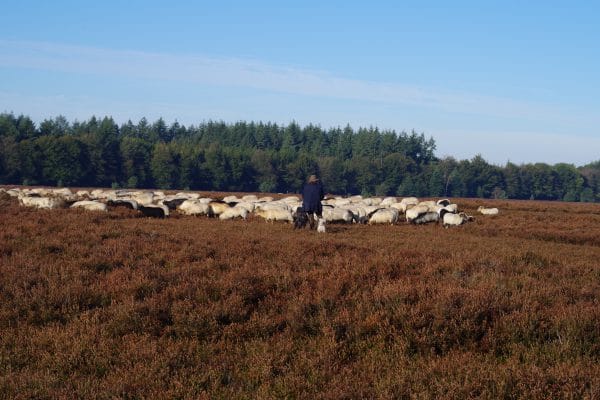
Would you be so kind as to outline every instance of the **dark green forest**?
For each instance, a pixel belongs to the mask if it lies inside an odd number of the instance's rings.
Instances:
[[[371,127],[354,129],[350,126],[324,129],[317,125],[302,126],[293,122],[285,126],[260,122],[239,122],[231,124],[220,121],[210,121],[187,127],[176,122],[169,125],[162,119],[150,123],[144,117],[136,124],[130,121],[119,126],[111,117],[93,118],[83,122],[70,122],[63,116],[45,120],[37,126],[28,116],[2,113],[0,117],[0,184],[42,185],[88,187],[143,188],[257,192],[298,192],[306,176],[313,173],[320,175],[328,193],[374,195],[470,197],[550,200],[593,202],[600,201],[600,161],[579,167],[563,163],[549,165],[544,163],[492,165],[479,156],[469,160],[435,157],[435,140],[415,131],[408,133]]]

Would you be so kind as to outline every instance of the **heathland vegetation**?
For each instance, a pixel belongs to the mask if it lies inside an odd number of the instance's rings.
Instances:
[[[45,120],[38,126],[27,116],[4,113],[0,115],[0,184],[47,185],[93,187],[111,187],[271,192],[298,192],[306,175],[317,172],[323,178],[329,192],[339,194],[468,197],[507,199],[525,199],[593,202],[600,201],[600,161],[579,167],[569,164],[548,165],[544,163],[496,166],[477,156],[470,160],[457,160],[451,157],[439,158],[435,155],[436,145],[434,139],[415,132],[396,132],[372,127],[355,129],[350,127],[325,129],[314,125],[301,127],[295,122],[283,127],[273,123],[238,122],[233,124],[211,121],[187,127],[176,122],[168,125],[161,119],[151,123],[142,118],[136,125],[130,121],[120,126],[110,117],[70,123],[63,116]]]
[[[174,215],[166,219],[147,219],[128,209],[99,212],[69,209],[39,210],[19,206],[16,199],[0,194],[0,399],[115,398],[245,399],[249,398],[368,399],[521,399],[597,399],[600,395],[600,204],[502,200],[457,199],[462,209],[472,215],[481,203],[501,208],[499,216],[478,216],[474,222],[447,230],[438,225],[329,225],[327,234],[292,229],[291,224],[269,224],[258,218],[222,222],[215,218]],[[224,194],[202,193],[215,199]]]

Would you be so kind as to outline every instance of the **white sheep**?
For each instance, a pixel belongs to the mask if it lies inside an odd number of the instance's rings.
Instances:
[[[397,203],[397,199],[394,197],[387,197],[383,199],[379,205],[388,207],[392,205],[393,204]]]
[[[499,213],[499,212],[498,208],[486,208],[482,206],[479,206],[477,210],[478,211],[482,214],[487,215],[498,215]]]
[[[416,224],[423,224],[431,222],[435,222],[439,221],[440,217],[438,213],[433,211],[428,211],[428,212],[421,214],[416,218],[410,221],[411,223]]]
[[[85,210],[92,211],[101,211],[106,212],[107,210],[107,204],[96,201],[92,201],[84,200],[82,201],[78,201],[74,203],[69,207],[72,208],[81,208]]]
[[[246,209],[249,213],[253,212],[255,208],[255,204],[251,202],[247,202],[243,201],[236,204],[235,207],[238,207]]]
[[[24,196],[19,196],[19,201],[21,205],[29,207],[34,207],[40,209],[53,209],[65,207],[65,203],[63,199],[58,197],[38,197]]]
[[[210,205],[199,200],[190,199],[185,201],[177,207],[180,213],[187,215],[211,215],[212,211]]]
[[[219,219],[222,220],[228,220],[236,218],[241,218],[245,220],[246,220],[248,214],[248,210],[242,207],[235,206],[225,210],[220,214],[219,215]]]
[[[440,215],[443,226],[447,228],[449,226],[458,226],[463,224],[474,219],[473,217],[467,215],[466,213],[462,212],[458,214],[451,213],[444,209],[442,209]]]
[[[292,212],[289,210],[278,208],[280,209],[257,209],[254,213],[259,216],[270,222],[277,221],[284,221],[293,222]]]
[[[406,221],[408,222],[412,222],[416,219],[421,215],[426,213],[429,212],[429,206],[427,205],[415,205],[410,208],[407,209],[405,213]]]
[[[399,214],[398,210],[394,208],[383,208],[375,211],[369,216],[368,224],[393,224],[397,222]]]
[[[210,202],[209,205],[211,209],[211,214],[209,215],[219,215],[231,207],[229,204],[222,202]]]
[[[237,203],[241,201],[242,200],[236,197],[238,196],[232,195],[230,196],[228,196],[224,197],[222,201],[226,203]]]
[[[324,219],[328,222],[338,222],[349,223],[353,221],[354,217],[353,212],[345,208],[334,207],[324,206],[322,214]]]

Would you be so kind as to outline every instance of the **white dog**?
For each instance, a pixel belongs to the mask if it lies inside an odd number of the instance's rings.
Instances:
[[[325,222],[325,218],[320,218],[318,219],[317,232],[321,233],[325,233],[326,231]]]

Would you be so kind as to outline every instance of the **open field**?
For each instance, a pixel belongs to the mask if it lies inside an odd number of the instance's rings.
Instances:
[[[24,208],[5,196],[0,199],[0,398],[321,398],[328,399],[381,398],[462,398],[600,399],[600,204],[454,199],[477,220],[450,230],[437,225],[411,226],[328,225],[328,234],[293,230],[290,224],[270,224],[258,219],[226,221],[204,217],[175,216],[165,219],[147,219],[127,210],[99,213],[80,210],[37,210]],[[474,209],[483,204],[501,208],[498,216],[478,216]]]

